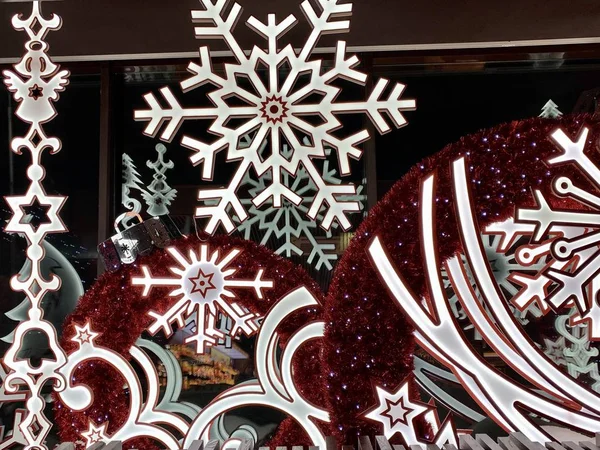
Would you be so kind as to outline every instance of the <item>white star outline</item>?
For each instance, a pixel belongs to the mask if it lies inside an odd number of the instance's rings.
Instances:
[[[99,426],[95,426],[92,422],[89,422],[89,427],[87,431],[81,433],[81,437],[85,438],[87,443],[86,448],[100,442],[107,442],[109,439],[106,433],[107,424],[105,423]]]
[[[254,290],[258,299],[263,299],[263,290],[273,288],[273,282],[263,279],[264,269],[259,269],[254,280],[239,280],[232,278],[238,270],[230,267],[242,250],[233,248],[221,259],[219,250],[215,250],[209,257],[209,245],[201,244],[199,250],[199,256],[191,249],[187,259],[176,247],[165,249],[179,265],[168,267],[174,277],[164,278],[154,278],[147,266],[141,266],[143,277],[132,277],[132,286],[143,286],[142,296],[148,296],[153,287],[171,287],[170,297],[180,297],[178,301],[163,314],[152,311],[148,314],[155,319],[148,331],[153,335],[162,330],[168,338],[174,333],[172,324],[176,323],[181,329],[194,320],[196,324],[195,330],[184,342],[195,344],[196,352],[200,354],[205,353],[209,347],[216,345],[226,335],[216,326],[219,312],[233,319],[233,325],[229,333],[233,337],[240,333],[250,336],[257,332],[260,316],[237,303],[230,301],[238,296],[229,288],[249,288]],[[200,271],[206,276],[212,275],[210,282],[214,287],[204,293],[196,291],[194,281]]]
[[[180,83],[184,93],[209,83],[216,88],[207,95],[213,107],[183,108],[168,86],[159,90],[169,106],[164,109],[154,94],[150,93],[144,97],[150,109],[135,111],[134,119],[148,122],[144,133],[155,138],[166,123],[159,138],[170,143],[184,121],[205,119],[212,120],[207,130],[218,139],[209,144],[186,135],[180,140],[183,146],[197,152],[190,158],[194,165],[203,164],[202,180],[213,180],[216,153],[227,149],[227,162],[239,161],[239,165],[229,185],[224,188],[199,190],[199,200],[205,203],[196,209],[196,217],[209,217],[205,231],[212,234],[221,223],[229,234],[236,228],[231,218],[235,214],[243,223],[250,215],[236,194],[246,172],[252,167],[259,177],[266,173],[272,173],[271,184],[251,201],[257,208],[268,202],[280,209],[285,199],[298,206],[302,198],[284,183],[282,178],[285,173],[294,175],[303,167],[318,189],[306,216],[318,222],[327,232],[335,221],[346,231],[352,226],[345,214],[360,210],[358,202],[340,198],[356,195],[356,187],[352,184],[328,184],[312,160],[325,158],[325,148],[332,148],[337,153],[340,176],[351,174],[350,159],[358,159],[363,155],[359,145],[370,137],[366,128],[345,138],[337,138],[333,133],[343,127],[337,115],[345,113],[366,114],[381,134],[392,131],[383,114],[387,114],[397,129],[407,124],[402,112],[416,109],[416,101],[401,99],[406,86],[395,83],[387,99],[381,99],[390,81],[380,79],[366,101],[335,102],[343,89],[331,84],[339,79],[363,86],[367,80],[367,75],[355,70],[360,61],[356,56],[346,57],[346,42],[338,40],[333,67],[328,70],[324,69],[322,60],[308,60],[322,34],[349,32],[350,20],[338,20],[351,15],[352,4],[338,4],[338,0],[317,0],[322,12],[317,12],[308,0],[300,5],[313,29],[298,54],[289,44],[280,50],[277,41],[298,22],[292,14],[278,24],[274,14],[270,14],[266,24],[253,17],[248,18],[247,25],[268,41],[267,50],[255,47],[247,56],[233,36],[233,30],[243,8],[236,2],[224,19],[226,0],[199,0],[205,10],[192,11],[193,22],[201,24],[195,28],[196,38],[221,38],[226,42],[237,62],[225,64],[223,77],[212,70],[208,46],[199,48],[200,63],[190,62],[188,69],[192,76]],[[279,99],[286,111],[284,116],[274,120],[264,112],[265,105],[274,98]],[[268,68],[268,83],[263,83],[256,70],[261,63]],[[269,141],[271,155],[262,159],[258,150],[265,141]],[[288,159],[281,153],[282,147],[285,142],[294,151]],[[253,141],[249,147],[242,144],[242,137],[253,133]],[[284,63],[290,66],[289,74],[284,79],[279,69]],[[305,120],[308,116],[321,118],[322,124],[314,125]],[[230,106],[227,100],[234,97],[244,106]],[[309,81],[303,87],[298,81],[301,76],[309,76]],[[246,121],[236,128],[232,128],[231,119]],[[252,88],[247,88],[238,81],[240,77],[248,81]],[[317,102],[310,100],[315,94],[322,98]],[[321,208],[325,209],[322,219],[318,218]],[[308,145],[303,142],[303,136],[310,138]]]
[[[396,433],[400,433],[409,445],[416,444],[418,440],[413,422],[415,418],[430,411],[431,407],[421,402],[411,400],[409,382],[405,380],[395,392],[389,392],[380,386],[376,386],[376,392],[378,400],[378,406],[366,413],[364,417],[383,424],[384,435],[388,440]],[[390,415],[392,409],[390,405],[399,404],[401,401],[404,412],[401,420]]]
[[[89,322],[82,327],[74,324],[76,335],[70,340],[77,343],[81,347],[85,345],[93,346],[95,339],[100,335],[92,330]]]

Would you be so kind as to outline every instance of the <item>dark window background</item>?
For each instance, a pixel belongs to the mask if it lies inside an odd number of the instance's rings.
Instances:
[[[401,130],[376,138],[378,197],[383,196],[395,182],[415,164],[424,158],[440,151],[445,145],[455,142],[465,135],[506,122],[538,116],[543,106],[549,99],[553,100],[564,114],[571,113],[583,92],[600,87],[600,66],[594,61],[541,60],[534,61],[492,62],[486,63],[478,62],[447,64],[405,65],[394,63],[375,65],[374,76],[387,78],[407,84],[405,96],[417,99],[417,111],[407,114],[409,125]]]

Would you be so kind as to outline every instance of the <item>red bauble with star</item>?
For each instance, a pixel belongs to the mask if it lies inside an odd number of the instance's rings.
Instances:
[[[320,303],[324,299],[318,286],[303,269],[267,249],[252,242],[226,236],[214,237],[205,236],[201,239],[194,237],[187,237],[177,240],[166,250],[156,249],[151,254],[139,257],[135,264],[125,265],[117,272],[103,274],[81,299],[75,311],[65,320],[62,345],[68,355],[80,345],[93,339],[95,344],[129,358],[129,350],[143,333],[155,334],[160,332],[160,326],[154,330],[150,327],[182,301],[179,295],[171,295],[176,288],[174,280],[178,279],[189,300],[179,312],[183,314],[195,308],[220,309],[216,300],[234,295],[240,315],[247,314],[249,318],[262,316],[281,298],[298,287],[305,286]],[[82,412],[69,411],[56,397],[55,415],[61,439],[65,442],[80,442],[85,435],[104,425],[109,436],[123,424],[129,410],[129,400],[123,386],[123,380],[111,367],[100,362],[84,363],[75,373],[76,383],[88,386],[94,394],[94,401],[90,408]],[[313,341],[300,348],[293,362],[296,385],[303,396],[315,404],[324,405],[323,390],[312,388],[321,384],[319,341]],[[282,346],[302,326],[318,318],[321,313],[318,309],[308,308],[296,312],[279,328]],[[310,445],[308,437],[291,419],[285,419],[270,440],[272,445],[283,445],[288,442]],[[125,443],[127,448],[156,449],[155,445],[148,439],[135,439]],[[172,264],[175,257],[182,266],[187,264],[191,267],[200,260],[207,261],[194,270],[185,270]],[[200,348],[206,350],[212,341],[204,339]],[[222,270],[217,274],[213,267],[220,266]]]
[[[418,390],[413,378],[415,342],[410,318],[405,317],[384,286],[370,260],[368,250],[375,237],[379,238],[389,257],[416,298],[427,298],[429,294],[420,238],[421,214],[419,193],[421,184],[427,175],[435,174],[437,194],[435,216],[438,259],[442,262],[463,251],[456,223],[455,205],[452,196],[451,164],[459,157],[466,157],[472,189],[473,213],[482,231],[492,224],[507,220],[515,215],[515,207],[536,208],[536,199],[532,192],[537,189],[553,201],[552,207],[565,207],[573,203],[551,192],[553,178],[564,174],[581,181],[581,174],[576,168],[549,166],[545,160],[561,153],[549,136],[559,127],[575,140],[586,122],[591,128],[589,142],[596,142],[599,132],[598,125],[587,115],[556,119],[537,118],[511,122],[467,136],[418,164],[402,177],[371,211],[356,233],[334,274],[325,309],[324,372],[327,378],[326,390],[331,407],[332,428],[339,442],[355,442],[359,435],[380,435],[385,431],[392,442],[405,443],[399,429],[404,419],[417,411],[421,413],[414,425],[418,439],[431,441],[434,437],[422,419],[425,406],[408,406],[407,399],[418,399]],[[398,386],[402,387],[405,396],[399,398]]]

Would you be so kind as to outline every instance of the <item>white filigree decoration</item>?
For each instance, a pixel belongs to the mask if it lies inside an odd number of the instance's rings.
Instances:
[[[197,439],[228,441],[232,442],[240,435],[256,440],[256,434],[253,430],[242,427],[232,433],[227,432],[223,426],[222,420],[225,413],[233,409],[249,405],[259,405],[277,409],[292,417],[305,431],[315,445],[325,446],[325,438],[312,419],[328,422],[327,412],[310,404],[299,394],[293,381],[292,360],[299,347],[308,341],[323,337],[324,324],[320,321],[308,324],[292,335],[278,359],[279,339],[277,328],[290,314],[301,308],[317,306],[317,302],[306,288],[298,288],[279,301],[267,314],[257,337],[256,350],[256,371],[258,379],[240,384],[221,393],[201,411],[190,409],[191,405],[176,403],[182,378],[175,376],[175,385],[168,384],[163,399],[159,400],[159,380],[152,361],[139,346],[133,346],[129,353],[134,362],[141,367],[147,383],[147,397],[142,391],[140,381],[135,371],[126,358],[95,343],[99,335],[92,330],[89,323],[82,326],[75,326],[76,334],[72,339],[80,347],[70,355],[67,365],[60,372],[69,383],[68,388],[59,394],[62,402],[73,411],[82,411],[90,407],[93,401],[93,394],[87,386],[74,384],[72,375],[83,363],[94,361],[102,361],[109,364],[122,375],[129,389],[129,412],[124,424],[111,434],[107,434],[108,422],[97,424],[90,420],[86,431],[81,433],[87,447],[97,442],[126,441],[135,438],[148,437],[170,449],[191,448]],[[183,436],[183,448],[176,437],[165,426]],[[138,341],[144,348],[155,347],[155,344]],[[190,425],[180,414],[193,420]]]
[[[228,232],[234,231],[233,214],[243,223],[250,215],[236,194],[246,173],[253,167],[259,177],[271,173],[270,183],[251,202],[258,208],[267,202],[280,209],[285,201],[300,206],[303,198],[284,182],[284,173],[296,174],[302,167],[318,189],[306,214],[328,231],[335,221],[346,231],[351,225],[346,213],[359,211],[359,202],[343,199],[358,194],[354,184],[328,184],[313,160],[324,158],[326,147],[336,151],[341,177],[351,174],[350,159],[360,159],[362,151],[358,146],[370,137],[365,129],[346,137],[339,137],[338,131],[343,126],[338,117],[342,113],[365,113],[382,134],[391,130],[383,114],[388,115],[396,128],[407,124],[401,112],[415,109],[416,101],[401,99],[405,86],[398,83],[394,84],[389,95],[383,98],[390,81],[379,79],[367,101],[336,102],[342,90],[333,83],[340,78],[362,86],[368,77],[355,69],[360,62],[356,56],[346,57],[346,42],[338,41],[332,68],[326,68],[321,60],[311,60],[310,57],[321,35],[348,32],[350,21],[338,18],[351,15],[352,5],[334,0],[318,0],[320,11],[315,10],[310,1],[304,1],[301,7],[312,28],[302,49],[297,53],[290,44],[279,49],[279,41],[298,21],[292,14],[278,23],[274,14],[269,15],[266,24],[251,16],[246,24],[267,40],[266,50],[255,46],[247,55],[233,36],[233,31],[242,9],[237,3],[226,13],[227,0],[200,0],[203,10],[192,11],[196,38],[223,38],[232,52],[237,62],[225,64],[223,76],[212,69],[208,47],[200,47],[200,63],[190,62],[188,69],[192,76],[180,83],[184,93],[207,84],[214,86],[214,90],[207,95],[213,106],[190,108],[182,106],[168,86],[159,90],[168,107],[164,107],[156,96],[150,92],[144,97],[150,109],[135,111],[136,120],[148,121],[145,134],[170,142],[185,120],[212,120],[207,130],[218,138],[210,144],[186,135],[182,137],[180,144],[196,152],[190,159],[194,165],[203,164],[202,180],[213,180],[216,154],[225,149],[227,162],[239,161],[238,166],[229,185],[224,188],[199,190],[199,200],[211,202],[196,209],[196,216],[209,218],[205,231],[213,233],[221,223]],[[265,141],[271,149],[266,157],[261,157],[259,150]],[[241,139],[253,132],[253,140],[250,146],[245,146]],[[293,151],[287,159],[282,153],[283,142]],[[260,66],[266,66],[266,81],[262,80],[258,72]],[[308,145],[303,142],[304,136],[309,139]],[[324,207],[322,219],[317,218]]]
[[[272,176],[269,172],[257,179],[247,172],[240,186],[248,189],[247,198],[241,198],[241,203],[248,208],[250,218],[242,222],[237,228],[239,232],[244,234],[244,239],[251,239],[253,229],[257,228],[263,233],[260,245],[267,245],[272,238],[284,243],[274,251],[289,258],[294,255],[303,255],[305,251],[296,244],[293,239],[305,238],[310,245],[311,251],[307,259],[309,264],[313,264],[318,271],[324,266],[327,270],[333,270],[333,262],[337,260],[336,246],[333,242],[331,230],[325,233],[329,242],[323,242],[316,236],[317,222],[306,217],[318,189],[304,168],[300,168],[294,177],[287,173],[283,173],[282,180],[283,184],[299,195],[302,200],[298,206],[285,201],[282,208],[276,208],[271,205],[258,209],[251,201],[271,183]],[[330,162],[327,158],[323,164],[323,179],[329,184],[340,184],[341,180],[337,176],[337,171],[330,167]],[[360,211],[364,210],[366,195],[362,193],[364,186],[360,184],[355,195],[339,196],[339,200],[358,202]],[[285,158],[290,158],[293,153],[285,143],[282,147],[282,153]],[[260,154],[267,148],[265,142],[259,150]],[[317,218],[322,221],[324,207]],[[330,150],[326,148],[326,157],[330,156]],[[251,140],[247,138],[247,144],[251,145]]]
[[[495,319],[491,321],[474,292],[464,264],[458,255],[443,263],[462,307],[487,344],[506,364],[529,382],[534,389],[524,387],[522,382],[513,380],[484,361],[470,345],[459,325],[455,322],[449,300],[441,276],[441,265],[435,244],[435,174],[423,180],[421,191],[421,240],[425,254],[424,266],[429,291],[425,301],[415,297],[397,271],[379,238],[374,239],[368,250],[376,271],[398,305],[415,326],[415,336],[418,344],[451,370],[481,408],[502,427],[509,431],[519,431],[533,441],[543,442],[552,440],[531,414],[592,434],[600,428],[600,397],[562,371],[532,343],[522,327],[516,322],[510,309],[500,295],[500,291],[483,248],[480,232],[474,219],[465,160],[461,157],[452,164],[454,198],[456,206],[458,227],[464,251],[482,300]],[[505,239],[502,246],[509,246],[511,239]],[[564,290],[572,293],[576,291],[567,285]],[[542,227],[542,236],[546,231],[546,227]]]
[[[581,186],[581,181],[574,181],[565,176],[559,176],[553,182],[553,190],[558,197],[570,199],[575,206],[566,211],[552,207],[545,195],[538,190],[533,191],[537,206],[531,209],[519,208],[514,221],[498,226],[498,231],[503,234],[503,240],[508,243],[525,236],[529,242],[516,250],[516,257],[521,264],[528,267],[541,263],[541,268],[532,275],[516,274],[511,279],[523,287],[512,302],[522,311],[534,302],[544,314],[563,308],[573,308],[569,325],[587,324],[590,341],[600,340],[600,306],[596,300],[600,289],[600,276],[597,269],[600,265],[600,198],[587,186]],[[560,155],[550,158],[547,162],[550,166],[572,164],[581,170],[593,189],[600,187],[600,169],[586,154],[586,146],[593,144],[588,137],[589,129],[584,126],[575,142],[560,129],[552,133],[551,137],[560,151]]]
[[[134,438],[149,437],[170,449],[179,449],[178,439],[163,427],[167,425],[184,437],[189,429],[189,423],[176,413],[180,413],[189,417],[192,412],[185,404],[178,407],[172,405],[176,397],[164,395],[163,401],[159,401],[160,391],[158,376],[152,359],[138,346],[132,346],[129,352],[131,358],[142,370],[147,382],[147,389],[143,393],[141,384],[136,372],[127,359],[113,351],[97,345],[95,341],[100,335],[93,331],[89,323],[82,326],[75,325],[76,334],[71,340],[78,344],[78,349],[69,355],[67,364],[61,368],[60,373],[68,382],[68,388],[58,394],[65,407],[77,412],[86,410],[92,405],[94,393],[85,385],[78,385],[74,382],[73,374],[82,364],[95,361],[102,361],[112,366],[124,379],[129,391],[129,410],[124,424],[110,436],[107,431],[108,422],[97,424],[91,420],[88,423],[88,429],[80,434],[88,447],[99,442],[119,441],[123,442]],[[168,386],[169,393],[175,395],[175,386]],[[142,346],[147,347],[143,342]]]
[[[167,170],[175,168],[172,161],[165,162],[164,158],[167,148],[161,144],[157,144],[156,149],[159,158],[155,162],[147,161],[147,166],[154,171],[153,180],[151,184],[147,187],[147,192],[142,192],[142,195],[148,207],[148,214],[155,216],[165,215],[169,213],[168,208],[176,197],[178,191],[168,186],[166,174]]]
[[[45,295],[60,288],[60,280],[54,273],[48,280],[41,275],[41,264],[44,257],[42,243],[47,234],[67,231],[58,214],[67,197],[47,195],[42,185],[45,173],[41,160],[44,149],[55,155],[61,148],[60,140],[46,135],[43,126],[57,115],[54,104],[68,83],[69,72],[54,64],[47,53],[48,45],[44,40],[49,31],[60,29],[62,19],[54,14],[49,20],[42,16],[39,1],[33,1],[31,15],[27,18],[17,14],[12,20],[13,28],[27,32],[26,54],[14,67],[15,72],[6,69],[3,73],[5,83],[18,105],[15,114],[29,126],[26,136],[12,139],[11,150],[20,155],[25,149],[31,154],[31,164],[26,172],[31,183],[25,195],[5,197],[13,214],[5,229],[8,232],[23,234],[28,242],[27,255],[31,265],[30,273],[26,277],[13,276],[10,285],[14,291],[24,293],[30,303],[27,320],[20,323],[15,331],[13,344],[6,353],[3,361],[9,371],[2,385],[6,394],[16,393],[24,383],[29,393],[25,409],[16,422],[18,429],[13,430],[13,440],[25,445],[25,449],[45,448],[45,441],[52,425],[43,414],[45,403],[42,389],[50,380],[54,380],[54,388],[60,391],[65,388],[66,381],[57,371],[66,363],[66,356],[58,344],[56,330],[45,318],[41,302]],[[40,332],[46,335],[53,358],[41,360],[34,368],[28,359],[22,359],[19,354],[24,337],[31,332]],[[38,224],[24,222],[26,208],[33,205],[41,205],[47,209],[45,220]]]
[[[317,306],[317,302],[307,288],[303,287],[295,290],[278,301],[266,315],[257,337],[255,358],[257,379],[233,387],[221,393],[201,411],[200,415],[194,420],[184,441],[183,448],[190,448],[194,440],[201,439],[206,442],[215,438],[213,427],[214,422],[226,412],[239,407],[250,405],[263,406],[277,409],[293,418],[303,429],[312,441],[313,445],[325,448],[325,437],[313,419],[329,422],[329,416],[327,412],[307,402],[298,391],[294,382],[292,362],[296,351],[306,342],[323,337],[324,322],[314,322],[306,325],[291,336],[282,352],[279,364],[277,354],[279,346],[279,336],[276,330],[282,322],[295,311],[302,308]]]
[[[156,151],[158,156],[156,161],[148,160],[146,163],[147,167],[153,170],[153,181],[145,188],[140,174],[132,158],[126,152],[122,156],[122,197],[121,202],[123,206],[132,212],[137,214],[141,213],[142,205],[140,201],[132,196],[132,190],[139,191],[148,208],[147,213],[153,217],[169,214],[169,207],[177,195],[177,190],[170,187],[167,183],[167,178],[166,174],[167,170],[175,168],[172,161],[165,162],[165,156],[167,149],[163,144],[156,144]],[[122,220],[123,225],[128,228],[133,217],[129,215]]]
[[[273,286],[273,282],[261,279],[265,270],[259,268],[255,280],[238,280],[233,277],[238,270],[230,267],[242,250],[233,249],[221,259],[218,250],[209,255],[209,245],[201,244],[198,255],[191,251],[188,259],[175,248],[168,248],[167,251],[180,267],[173,266],[169,268],[174,277],[166,278],[154,278],[147,266],[142,266],[143,277],[132,277],[132,284],[144,287],[142,295],[147,296],[153,287],[171,287],[170,297],[181,297],[165,314],[153,312],[149,313],[155,320],[148,330],[152,335],[162,330],[169,338],[173,333],[173,322],[180,327],[186,326],[186,318],[195,317],[196,329],[192,335],[186,338],[184,342],[194,344],[198,353],[205,353],[209,347],[217,344],[219,340],[225,337],[217,323],[218,313],[225,314],[233,320],[234,324],[230,332],[233,337],[242,332],[249,337],[258,330],[257,321],[260,317],[232,301],[237,296],[230,288],[253,288],[258,299],[263,299],[263,290]]]
[[[383,425],[384,435],[389,440],[393,435],[398,434],[403,438],[406,445],[433,444],[437,445],[441,448],[445,444],[451,444],[458,447],[458,435],[450,418],[441,426],[436,408],[412,398],[409,381],[404,381],[394,393],[390,392],[379,386],[375,386],[378,399],[378,405],[364,416]],[[419,438],[415,426],[415,420],[422,415],[432,426],[435,437],[430,443]]]

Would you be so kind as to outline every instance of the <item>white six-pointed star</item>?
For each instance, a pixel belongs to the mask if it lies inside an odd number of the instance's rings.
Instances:
[[[376,389],[379,405],[365,415],[365,417],[383,424],[384,434],[388,439],[396,433],[400,433],[406,442],[413,443],[419,442],[413,422],[416,417],[427,412],[432,409],[430,406],[418,401],[413,401],[410,397],[409,381],[405,381],[396,392],[390,393],[378,385]]]
[[[75,325],[76,334],[71,340],[77,343],[81,346],[85,344],[93,344],[96,337],[98,337],[98,333],[92,332],[89,322],[82,327]]]
[[[339,19],[352,13],[352,4],[339,4],[339,0],[317,0],[321,11],[317,12],[308,0],[301,7],[312,28],[304,46],[297,52],[289,44],[280,49],[279,41],[298,21],[292,14],[278,23],[274,14],[269,14],[266,24],[251,16],[246,24],[268,41],[265,49],[255,46],[247,55],[233,36],[233,29],[241,13],[241,6],[236,2],[225,17],[226,0],[199,0],[205,10],[192,11],[193,21],[200,24],[195,29],[196,38],[221,38],[227,43],[237,62],[225,64],[224,75],[219,75],[212,69],[208,47],[200,47],[200,63],[190,62],[188,69],[192,76],[180,83],[184,93],[207,84],[214,86],[214,90],[207,95],[213,106],[190,108],[181,106],[169,86],[159,90],[169,107],[163,107],[155,95],[150,93],[144,97],[150,109],[135,111],[136,120],[148,121],[145,134],[170,142],[185,120],[209,120],[208,132],[218,137],[213,143],[207,143],[186,135],[180,140],[182,145],[196,152],[191,158],[193,165],[202,164],[202,180],[213,180],[216,153],[227,149],[226,161],[239,163],[232,180],[225,188],[200,190],[198,199],[205,203],[196,209],[196,216],[209,218],[205,231],[213,233],[221,223],[228,232],[234,231],[233,214],[243,222],[250,216],[238,197],[237,191],[246,173],[253,167],[259,177],[271,173],[271,183],[251,201],[258,208],[267,202],[280,209],[285,199],[297,206],[303,199],[282,181],[285,173],[295,175],[302,167],[311,178],[318,190],[307,213],[308,217],[319,222],[326,231],[336,222],[346,231],[351,225],[346,215],[359,210],[359,203],[346,198],[357,193],[354,184],[328,184],[314,161],[325,158],[325,148],[333,148],[337,154],[340,174],[345,177],[351,173],[350,159],[359,159],[363,152],[358,146],[370,137],[365,129],[346,136],[340,136],[341,123],[338,116],[344,113],[366,114],[382,134],[392,129],[383,115],[388,115],[396,128],[407,124],[401,112],[415,109],[416,101],[401,99],[405,86],[399,83],[393,84],[389,96],[383,97],[390,81],[379,79],[367,101],[336,102],[343,89],[334,84],[339,79],[361,85],[365,84],[368,76],[356,70],[359,60],[356,56],[346,57],[346,42],[338,41],[332,68],[326,67],[320,59],[309,59],[321,35],[348,32],[350,21]],[[262,157],[258,149],[267,141],[271,151],[267,157]],[[252,134],[251,146],[242,145],[242,137]],[[281,153],[284,143],[293,151],[288,158]],[[266,80],[262,80],[257,70],[261,66],[266,67]]]
[[[100,442],[104,442],[108,441],[108,437],[106,433],[107,424],[105,423],[99,426],[95,426],[92,422],[89,422],[89,427],[87,431],[82,433],[81,432],[81,436],[85,438],[87,442],[86,448]]]
[[[273,282],[262,279],[264,269],[258,269],[255,280],[239,280],[232,278],[237,270],[229,267],[241,251],[235,248],[221,259],[218,250],[209,255],[209,246],[202,244],[198,255],[190,249],[188,260],[177,248],[170,248],[166,250],[181,267],[168,267],[175,277],[163,278],[154,278],[147,266],[142,266],[143,277],[132,278],[132,284],[144,287],[142,295],[147,296],[153,287],[171,287],[170,297],[181,297],[165,314],[153,312],[149,313],[155,320],[148,330],[152,335],[162,330],[169,337],[174,331],[172,327],[175,322],[181,329],[193,320],[196,324],[195,332],[184,341],[195,344],[197,353],[204,353],[208,347],[215,345],[226,336],[217,326],[217,318],[220,313],[232,318],[233,324],[230,332],[232,337],[242,332],[249,337],[258,330],[258,315],[249,311],[238,303],[230,301],[237,296],[230,288],[252,288],[259,299],[263,299],[263,290],[273,286]]]

